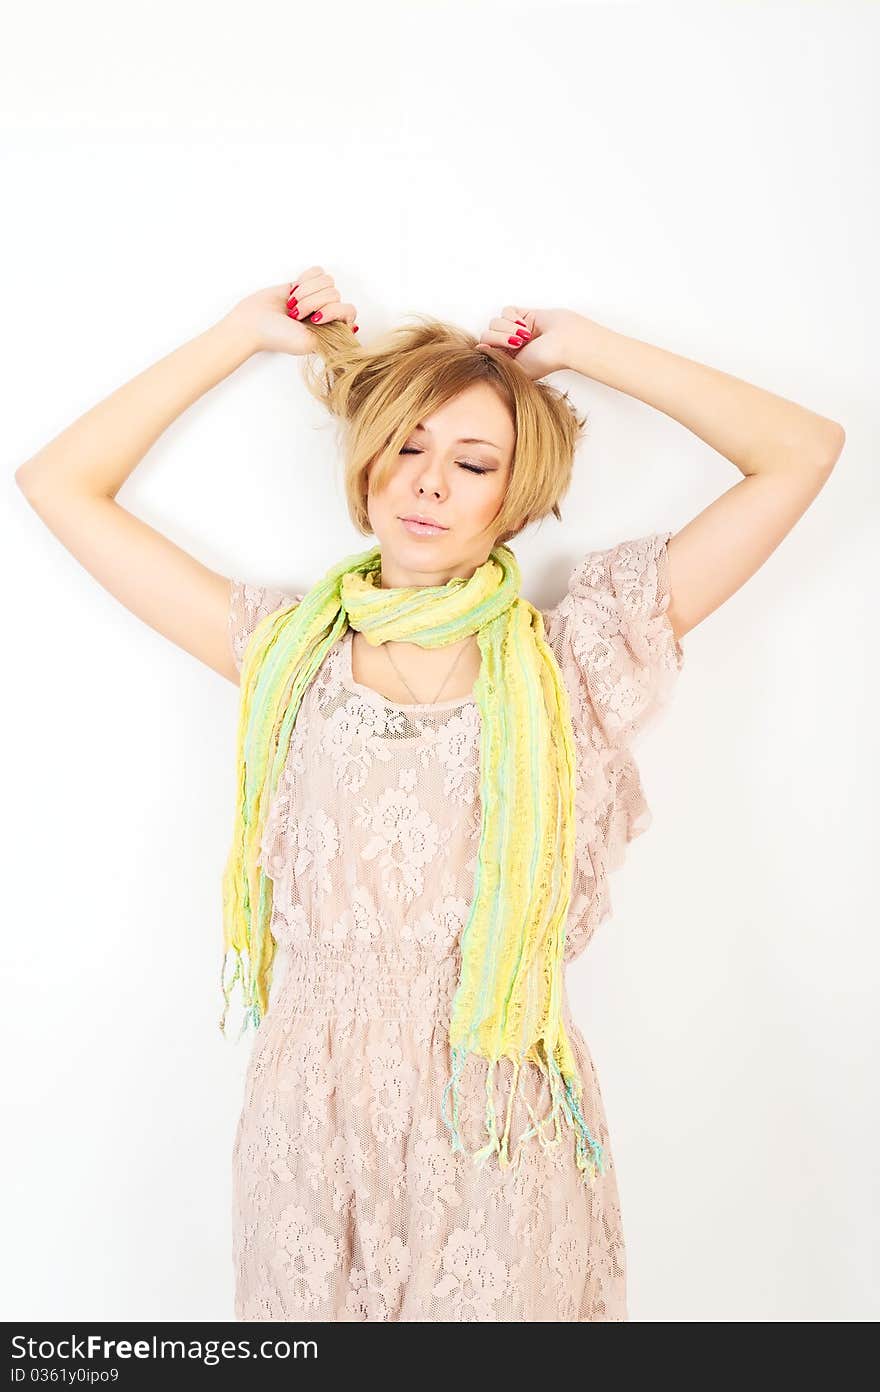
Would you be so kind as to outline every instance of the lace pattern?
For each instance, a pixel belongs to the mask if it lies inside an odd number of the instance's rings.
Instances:
[[[592,1189],[580,1182],[567,1129],[553,1151],[527,1146],[517,1170],[481,1169],[451,1149],[439,1106],[449,1062],[447,1031],[460,965],[458,946],[472,896],[481,821],[479,785],[480,713],[473,697],[429,705],[398,705],[353,681],[350,630],[330,652],[306,692],[262,837],[262,865],[273,881],[272,931],[278,946],[270,1005],[254,1039],[233,1153],[233,1246],[239,1319],[625,1321],[626,1312],[624,1244],[615,1170],[599,1084],[587,1046],[564,997],[565,1023],[585,1081],[584,1117],[605,1152],[606,1172]],[[574,570],[560,604],[543,614],[546,634],[569,692],[578,763],[575,879],[567,927],[565,961],[574,960],[611,909],[607,875],[623,861],[626,844],[651,824],[631,746],[669,699],[684,658],[666,614],[669,601],[665,532],[588,554]],[[229,637],[239,671],[249,635],[264,615],[303,596],[234,579],[230,590]],[[479,1143],[486,1078],[469,1060],[463,1080],[462,1135],[469,1148]],[[525,1097],[540,1116],[549,1109],[546,1084],[537,1070],[523,1074]],[[502,1059],[495,1103],[505,1106],[509,1074]],[[528,1125],[524,1101],[517,1100],[512,1139]]]

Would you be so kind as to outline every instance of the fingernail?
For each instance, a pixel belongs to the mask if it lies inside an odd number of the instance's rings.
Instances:
[[[297,304],[297,299],[295,296],[291,295],[287,302],[288,306],[293,306]]]
[[[298,287],[298,283],[292,287],[292,289],[291,293],[297,289]]]
[[[299,317],[299,310],[295,308],[296,309],[290,309],[287,311],[289,316],[295,319]]]
[[[522,326],[526,328],[525,321],[516,320],[515,323],[522,325]]]
[[[354,324],[353,329],[352,328],[353,333],[357,333],[359,330],[359,326]]]
[[[518,336],[513,336],[508,338],[508,343],[516,347],[522,346],[522,341]]]
[[[527,340],[532,336],[530,332],[524,329],[517,335],[522,339]]]
[[[321,320],[322,316],[321,311],[314,313],[311,317],[312,321],[315,322]]]

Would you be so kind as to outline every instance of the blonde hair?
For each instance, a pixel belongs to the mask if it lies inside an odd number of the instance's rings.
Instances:
[[[358,343],[346,321],[332,321],[324,326],[310,326],[321,346],[304,361],[304,379],[309,392],[324,404],[341,425],[346,500],[353,524],[363,535],[372,535],[367,508],[367,468],[375,461],[369,480],[375,489],[381,489],[416,423],[474,384],[484,382],[493,387],[510,412],[516,434],[510,476],[502,507],[486,529],[488,547],[509,540],[530,523],[551,513],[561,521],[559,503],[570,486],[575,450],[588,418],[578,415],[566,393],[527,375],[508,354],[494,348],[477,349],[478,339],[456,326],[429,315],[414,315],[415,323],[392,328],[368,346]]]

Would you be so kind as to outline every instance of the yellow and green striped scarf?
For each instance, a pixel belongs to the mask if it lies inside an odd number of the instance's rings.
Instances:
[[[387,640],[438,648],[477,633],[482,662],[474,691],[481,717],[480,787],[483,813],[473,902],[461,938],[461,969],[450,1021],[451,1072],[441,1107],[455,1150],[471,1154],[479,1163],[497,1151],[502,1167],[516,1162],[509,1154],[510,1117],[521,1065],[532,1064],[548,1076],[552,1105],[549,1114],[525,1131],[546,1146],[558,1143],[560,1115],[575,1133],[577,1165],[585,1182],[604,1172],[602,1147],[592,1138],[580,1109],[584,1086],[562,1021],[563,955],[574,860],[575,753],[568,697],[558,665],[546,641],[542,614],[520,595],[521,575],[511,549],[498,544],[470,578],[454,577],[440,586],[381,588],[381,549],[377,546],[339,562],[295,605],[271,613],[258,622],[243,654],[237,746],[237,802],[233,843],[223,875],[224,954],[221,981],[225,1003],[219,1026],[223,1032],[232,989],[239,978],[247,1009],[242,1026],[259,1023],[267,1009],[275,942],[271,933],[272,881],[259,864],[263,827],[287,756],[290,737],[304,693],[332,645],[352,626],[375,646]],[[469,1052],[486,1059],[486,1145],[468,1153],[459,1135],[458,1084]],[[498,1133],[493,1081],[496,1062],[503,1056],[514,1061],[504,1132]],[[444,1108],[450,1088],[454,1099],[451,1123]],[[546,1123],[556,1123],[553,1138],[544,1136]],[[227,985],[229,960],[236,968]]]

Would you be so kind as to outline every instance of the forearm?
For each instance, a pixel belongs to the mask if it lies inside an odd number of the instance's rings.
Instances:
[[[843,429],[838,423],[793,402],[712,367],[585,320],[583,330],[576,328],[569,338],[566,363],[570,368],[638,399],[672,417],[733,462],[745,476],[813,462],[833,464],[842,447]]]
[[[167,427],[200,397],[239,367],[255,351],[236,327],[222,319],[139,374],[81,416],[17,469],[14,478],[31,501],[61,493],[113,498],[140,461]]]

